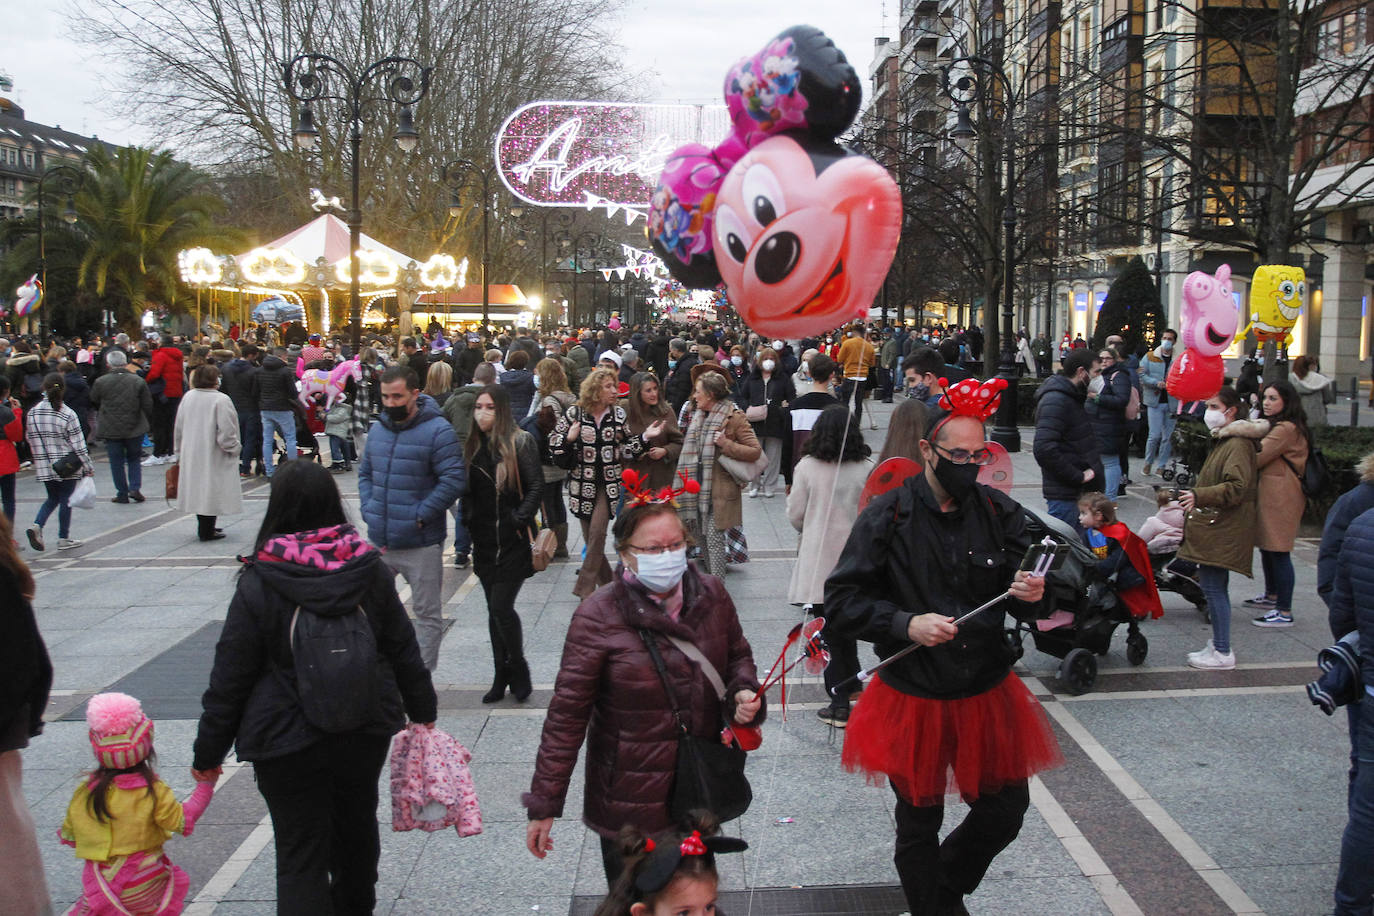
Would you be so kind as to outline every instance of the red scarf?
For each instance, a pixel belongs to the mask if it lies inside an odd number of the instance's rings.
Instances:
[[[1143,584],[1118,593],[1135,619],[1142,619],[1146,617],[1158,618],[1164,615],[1154,579],[1150,558],[1145,542],[1120,521],[1098,528],[1102,534],[1117,541],[1136,571],[1144,580]]]

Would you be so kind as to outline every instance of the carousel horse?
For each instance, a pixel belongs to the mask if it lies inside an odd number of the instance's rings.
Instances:
[[[337,364],[332,370],[326,371],[321,369],[307,370],[301,376],[299,400],[308,410],[314,408],[316,396],[321,395],[325,396],[325,406],[326,412],[339,397],[343,395],[348,377],[352,377],[356,383],[362,380],[361,364],[357,357]]]

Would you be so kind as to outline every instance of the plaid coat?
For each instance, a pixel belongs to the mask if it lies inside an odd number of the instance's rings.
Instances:
[[[592,516],[599,491],[604,491],[612,508],[620,496],[622,458],[636,458],[646,450],[643,437],[631,434],[628,428],[626,411],[619,404],[607,409],[599,425],[575,403],[563,413],[549,437],[549,449],[555,460],[571,458],[571,469],[567,482],[570,510],[579,519],[588,519]],[[574,443],[567,442],[568,430],[574,424],[581,424],[580,439]]]

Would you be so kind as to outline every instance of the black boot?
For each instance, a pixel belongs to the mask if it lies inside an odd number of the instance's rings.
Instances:
[[[522,656],[512,662],[510,668],[510,678],[509,682],[512,694],[517,701],[522,703],[528,700],[532,692],[531,676],[527,662]]]
[[[497,703],[504,698],[507,686],[510,682],[510,672],[508,664],[503,660],[496,664],[494,679],[491,689],[481,697],[481,701],[485,704]]]

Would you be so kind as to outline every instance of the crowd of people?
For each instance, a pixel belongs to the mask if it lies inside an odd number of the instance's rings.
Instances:
[[[494,680],[481,702],[528,701],[533,689],[518,605],[523,584],[535,574],[537,532],[553,533],[552,556],[569,558],[569,512],[582,531],[573,614],[524,804],[529,853],[548,857],[578,759],[586,753],[582,820],[599,835],[608,892],[600,916],[676,912],[715,900],[715,854],[740,850],[708,811],[681,809],[676,785],[683,735],[719,743],[722,731],[756,729],[768,714],[758,670],[727,586],[729,569],[750,559],[743,500],[782,497],[799,542],[786,600],[825,624],[827,704],[818,718],[844,733],[844,767],[890,784],[896,796],[896,868],[912,914],[955,913],[1023,825],[1032,774],[1062,762],[1043,710],[1010,669],[1017,657],[1004,638],[1006,614],[1026,621],[1044,615],[1044,582],[1020,567],[1030,543],[1025,514],[1012,498],[977,484],[993,392],[974,377],[984,342],[976,329],[851,326],[811,340],[773,340],[719,326],[469,333],[370,340],[360,351],[293,326],[214,337],[72,341],[37,355],[25,340],[0,343],[0,497],[0,587],[28,602],[34,587],[13,536],[14,475],[29,462],[48,493],[25,537],[31,550],[45,551],[44,525],[57,512],[60,550],[75,547],[69,501],[80,480],[95,473],[87,442],[104,443],[117,504],[143,503],[142,467],[176,464],[178,510],[195,517],[200,540],[222,539],[218,518],[241,512],[244,480],[269,479],[268,509],[242,569],[217,648],[194,748],[195,794],[178,804],[152,768],[152,724],[131,698],[103,694],[87,710],[97,767],[75,795],[62,834],[86,863],[85,893],[113,895],[132,913],[146,898],[185,896],[186,878],[160,851],[170,832],[191,833],[231,750],[253,765],[275,827],[278,912],[371,913],[378,873],[377,786],[390,738],[408,721],[432,728],[438,713],[432,675],[440,663],[444,561],[473,572],[487,605]],[[1293,626],[1293,546],[1306,498],[1301,483],[1324,385],[1314,359],[1295,369],[1296,380],[1224,387],[1203,405],[1178,405],[1165,388],[1177,334],[1166,329],[1150,349],[1126,354],[1118,336],[1098,348],[1019,335],[1015,350],[1025,375],[1045,378],[1036,395],[1034,449],[1048,514],[1107,555],[1134,435],[1146,433],[1145,477],[1168,465],[1176,417],[1197,414],[1216,440],[1192,487],[1164,491],[1146,533],[1205,593],[1213,637],[1187,664],[1207,671],[1234,667],[1228,575],[1250,575],[1259,548],[1265,591],[1244,602],[1260,628]],[[16,702],[0,727],[0,828],[26,829],[15,805],[19,751],[39,730],[51,669],[29,609],[10,647]],[[1342,520],[1320,571],[1335,629],[1374,642],[1374,616],[1351,545],[1374,539],[1374,469],[1332,512]],[[284,671],[299,670],[306,634],[370,632],[381,677],[355,696],[313,696]],[[1374,847],[1374,767],[1355,765],[1347,846],[1353,860]],[[916,460],[921,470],[859,513],[860,495],[877,465],[891,457]],[[852,692],[862,641],[886,659],[913,643],[924,646]],[[1368,903],[1373,890],[1363,869],[1343,865],[1337,898]],[[1374,719],[1351,707],[1352,759],[1369,752]],[[940,840],[944,799],[955,794],[971,805],[964,824]],[[865,440],[875,400],[894,404],[883,446]],[[363,528],[349,522],[337,477],[355,473]],[[954,618],[1005,591],[1009,598],[993,612],[957,626]],[[120,815],[118,856],[93,841]],[[397,594],[398,576],[410,585],[409,609]]]

